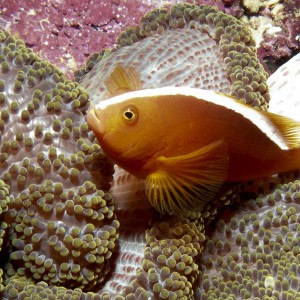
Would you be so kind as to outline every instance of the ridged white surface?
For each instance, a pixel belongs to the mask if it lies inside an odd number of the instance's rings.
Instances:
[[[123,289],[129,285],[131,281],[135,279],[137,270],[141,265],[144,254],[144,249],[146,244],[145,239],[144,233],[140,233],[134,235],[130,237],[122,238],[122,237],[118,239],[119,249],[115,263],[115,268],[112,273],[110,278],[105,284],[105,290],[113,294],[121,294]]]
[[[202,32],[190,29],[178,30],[167,31],[162,35],[157,35],[149,37],[128,47],[124,47],[113,53],[96,64],[92,71],[85,76],[81,81],[81,85],[86,88],[91,97],[90,99],[94,104],[110,97],[105,85],[105,81],[117,65],[124,67],[133,67],[140,77],[143,89],[170,86],[186,86],[213,90],[229,94],[230,90],[230,80],[224,80],[227,76],[225,65],[218,44],[208,35]]]
[[[271,112],[289,117],[297,121],[300,121],[300,53],[299,53],[283,65],[270,76],[268,80],[268,84],[270,89],[270,93],[271,99],[269,109]]]
[[[150,204],[145,193],[145,181],[134,176],[130,174],[116,165],[115,166],[115,170],[114,179],[110,191],[113,197],[116,209],[119,210],[125,210],[146,209],[151,208]]]

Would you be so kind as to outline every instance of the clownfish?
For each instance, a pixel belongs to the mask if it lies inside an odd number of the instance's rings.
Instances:
[[[161,213],[178,214],[186,210],[201,209],[216,196],[224,182],[237,182],[255,179],[300,168],[300,123],[283,116],[255,109],[227,95],[212,91],[188,87],[167,87],[148,89],[142,89],[140,80],[134,70],[118,66],[105,82],[109,95],[109,99],[91,103],[87,116],[87,121],[104,151],[115,163],[133,175],[145,180],[147,197],[152,206]]]

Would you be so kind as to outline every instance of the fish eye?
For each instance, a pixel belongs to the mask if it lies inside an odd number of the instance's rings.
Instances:
[[[136,107],[131,105],[130,105],[123,110],[122,115],[124,120],[127,124],[132,125],[136,123],[138,119],[138,111]]]

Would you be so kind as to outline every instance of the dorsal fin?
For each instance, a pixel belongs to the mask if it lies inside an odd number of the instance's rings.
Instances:
[[[110,97],[117,96],[117,95],[136,90],[140,90],[142,87],[141,82],[139,76],[136,71],[135,68],[131,67],[125,68],[121,65],[117,65],[112,72],[107,78],[104,83],[105,84],[110,95]]]

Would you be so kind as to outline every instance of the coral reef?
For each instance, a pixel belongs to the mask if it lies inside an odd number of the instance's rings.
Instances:
[[[295,51],[299,51],[300,47],[299,33],[300,31],[300,25],[299,4],[297,4],[297,0],[291,1],[241,1],[246,14],[240,19],[254,29],[253,31],[256,41],[259,46],[259,50],[258,51],[261,58],[272,68],[274,63],[275,62],[281,59],[290,57]],[[253,17],[250,13],[254,13]],[[255,11],[252,10],[255,6]]]

